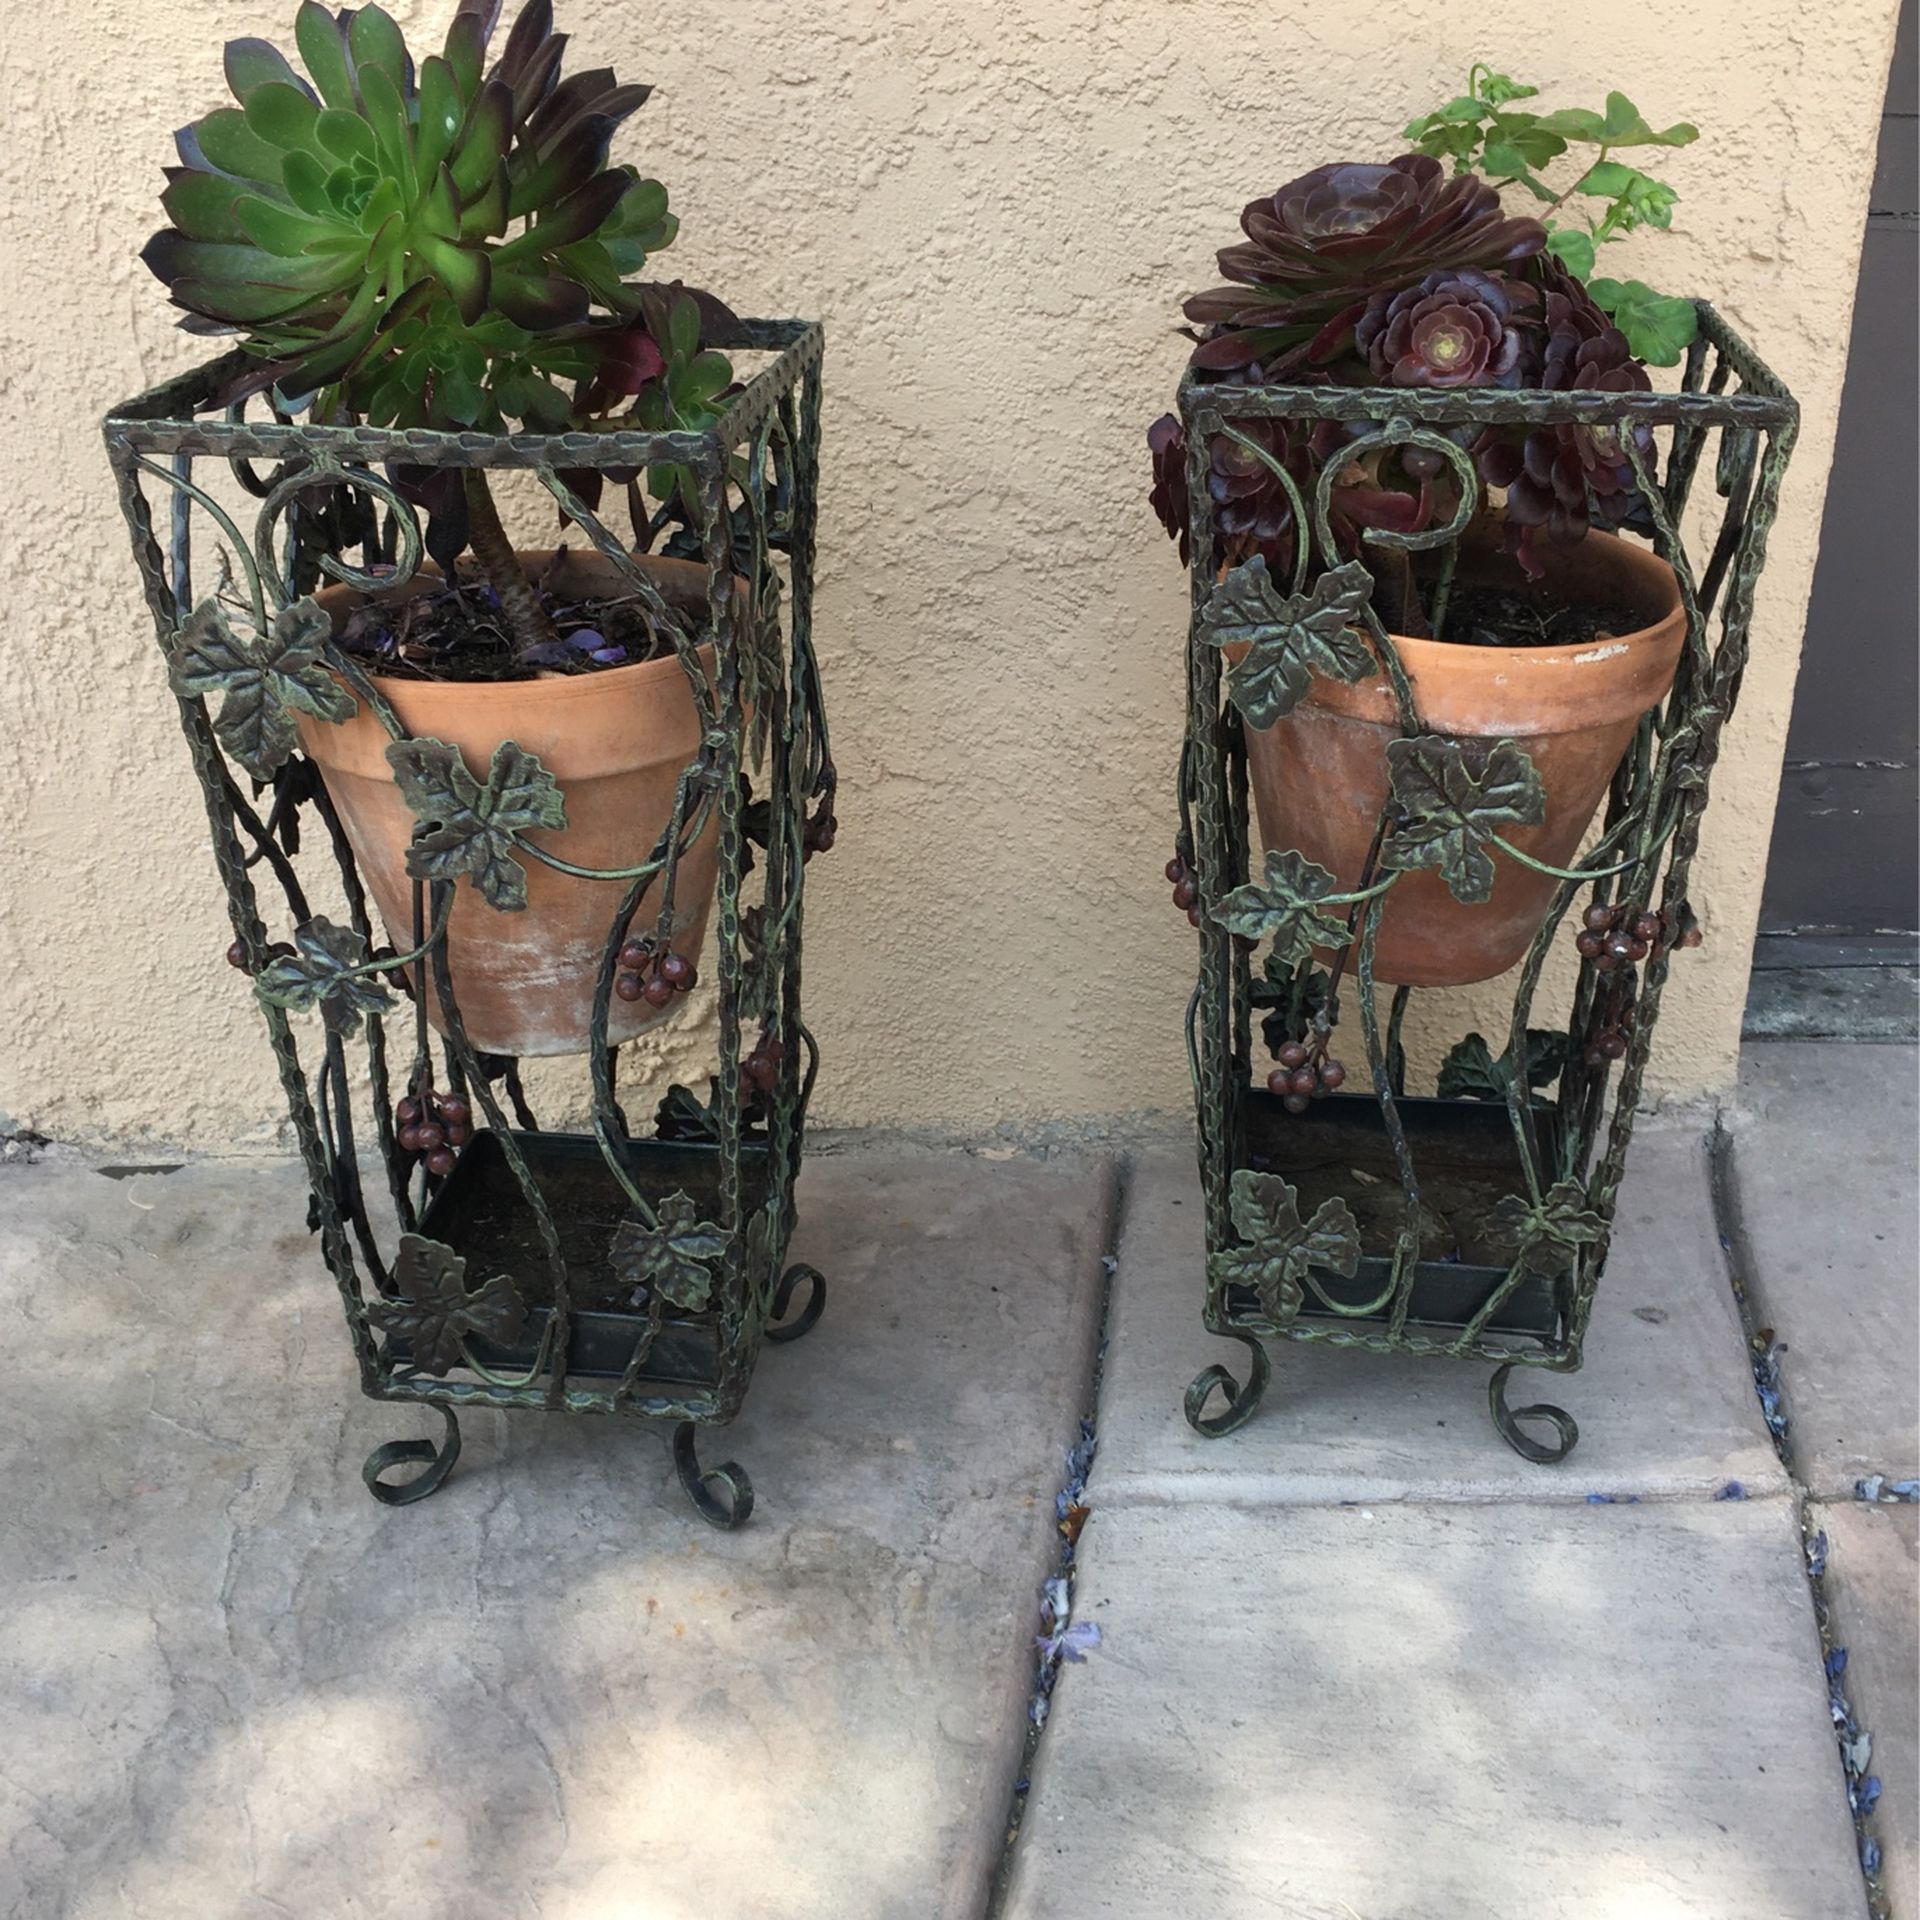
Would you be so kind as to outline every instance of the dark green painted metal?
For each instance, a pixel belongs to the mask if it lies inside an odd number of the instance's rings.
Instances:
[[[1201,1373],[1185,1396],[1188,1421],[1207,1436],[1228,1434],[1249,1419],[1270,1375],[1262,1340],[1273,1337],[1494,1362],[1489,1401],[1498,1432],[1529,1460],[1560,1460],[1578,1438],[1574,1421],[1557,1407],[1507,1408],[1504,1390],[1513,1366],[1577,1369],[1612,1230],[1624,1165],[1671,958],[1657,945],[1638,971],[1630,1039],[1618,1069],[1586,1058],[1604,980],[1582,964],[1555,1094],[1533,1096],[1516,1064],[1539,1048],[1528,1021],[1550,947],[1577,899],[1665,910],[1676,927],[1691,924],[1687,893],[1713,766],[1746,663],[1754,595],[1799,417],[1791,395],[1709,305],[1698,303],[1701,326],[1677,391],[1636,394],[1230,385],[1188,377],[1180,391],[1192,505],[1187,725],[1179,778],[1180,852],[1200,887],[1199,979],[1187,1013],[1208,1253],[1204,1325],[1251,1349],[1247,1384],[1216,1363]],[[1686,645],[1671,696],[1639,732],[1614,780],[1597,841],[1560,886],[1514,981],[1510,1030],[1492,1041],[1496,1100],[1408,1100],[1398,1042],[1409,994],[1399,989],[1384,1027],[1378,1012],[1372,954],[1383,904],[1374,889],[1408,861],[1408,807],[1389,802],[1357,894],[1329,898],[1330,878],[1286,851],[1251,875],[1244,725],[1292,705],[1301,661],[1347,673],[1320,617],[1320,602],[1342,603],[1338,586],[1306,598],[1303,565],[1285,603],[1262,576],[1222,588],[1206,474],[1212,437],[1262,419],[1347,421],[1367,429],[1335,458],[1341,463],[1378,444],[1413,440],[1442,454],[1464,482],[1461,510],[1449,527],[1414,536],[1370,535],[1382,549],[1451,546],[1473,514],[1481,489],[1447,426],[1581,424],[1614,429],[1629,452],[1659,552],[1675,569],[1687,618]],[[1349,975],[1367,1052],[1369,1094],[1341,1093],[1333,1101],[1367,1101],[1405,1205],[1390,1247],[1366,1246],[1356,1283],[1335,1283],[1352,1252],[1332,1215],[1297,1309],[1292,1290],[1245,1286],[1249,1258],[1276,1240],[1273,1220],[1251,1234],[1234,1217],[1249,1204],[1250,1124],[1278,1105],[1254,1083],[1252,943],[1235,940],[1255,925],[1295,950],[1329,904],[1352,918],[1332,976],[1336,995]],[[1486,1113],[1503,1091],[1513,1140],[1506,1215],[1519,1237],[1507,1269],[1438,1266],[1420,1258],[1421,1167],[1446,1145],[1448,1109]],[[1480,860],[1512,858],[1490,811],[1445,845],[1444,869],[1463,901],[1479,892]],[[1368,609],[1365,628],[1394,688],[1404,738],[1423,736],[1415,691],[1384,628]],[[1323,556],[1334,551],[1326,504],[1336,474],[1330,462],[1310,503],[1288,482],[1298,525],[1313,520]],[[1230,689],[1222,665],[1223,621],[1267,625]],[[1460,749],[1435,740],[1418,751],[1437,770]],[[1284,1131],[1259,1168],[1288,1174]],[[1455,1061],[1484,1077],[1480,1055],[1463,1040]],[[1711,499],[1703,503],[1696,477],[1710,447]],[[1653,456],[1635,450],[1633,427],[1653,429]],[[1521,1431],[1522,1419],[1552,1427],[1551,1445]],[[1522,806],[1532,764],[1510,768]],[[1696,570],[1682,528],[1708,558]]]
[[[784,1268],[817,1050],[800,1014],[802,912],[808,808],[830,813],[835,779],[812,632],[823,334],[811,322],[748,321],[718,346],[768,357],[706,432],[488,436],[255,421],[211,407],[231,357],[152,390],[106,417],[105,442],[210,824],[216,865],[265,1022],[312,1194],[311,1219],[340,1296],[363,1391],[378,1399],[434,1405],[447,1423],[444,1442],[393,1441],[373,1451],[363,1475],[376,1499],[400,1506],[428,1496],[459,1455],[457,1408],[473,1405],[671,1419],[674,1466],[698,1512],[716,1526],[739,1526],[752,1510],[751,1483],[736,1464],[702,1470],[694,1454],[695,1425],[725,1423],[739,1410],[763,1341],[798,1338],[821,1316],[826,1284],[814,1268]],[[447,1021],[437,1064],[420,994],[411,1009],[382,983],[394,959],[373,957],[381,932],[325,786],[294,748],[283,703],[325,702],[338,673],[399,743],[408,737],[374,681],[321,632],[308,597],[323,579],[388,589],[412,577],[424,548],[415,512],[378,471],[386,463],[530,471],[667,630],[699,706],[703,737],[662,840],[631,868],[603,874],[611,906],[587,1052],[594,1140],[539,1132],[513,1062],[480,1056],[460,1019],[444,937],[455,885],[480,883],[489,900],[511,906],[518,862],[552,858],[523,836],[565,803],[532,755],[499,771],[514,793],[441,876],[416,885],[413,973],[431,976]],[[678,859],[703,828],[717,835],[718,1054],[710,1116],[710,1193],[697,1211],[681,1189],[687,1159],[631,1137],[608,1032],[618,949],[647,913],[671,913]],[[541,1252],[522,1272],[469,1271],[456,1224],[444,1243],[422,1228],[458,1216],[436,1202],[468,1169],[437,1180],[398,1146],[392,1121],[397,1044],[407,1085],[421,1074],[466,1097]],[[699,490],[693,532],[708,575],[704,617],[678,617],[565,476],[670,464],[689,470]],[[653,1284],[627,1313],[584,1312],[574,1298],[578,1267],[540,1173],[581,1153],[596,1161]],[[195,533],[219,543],[250,640],[195,612]],[[420,741],[415,786],[473,795],[488,778]],[[741,1048],[749,1024],[784,1043],[775,1086],[757,1097],[743,1083]],[[196,461],[227,466],[258,507],[251,540],[195,473]],[[370,1214],[361,1169],[377,1160],[401,1237],[389,1248]],[[346,494],[367,506],[362,533],[338,540],[325,513]],[[246,798],[242,775],[281,772],[267,817]],[[626,1356],[617,1372],[573,1373],[576,1353],[603,1353],[609,1341]],[[345,900],[346,925],[313,914],[308,886]],[[349,1042],[363,1054],[371,1112],[357,1111]],[[499,1364],[520,1329],[538,1328],[517,1372]],[[292,831],[307,810],[322,829],[294,856]],[[763,802],[750,846],[745,812],[750,778]],[[754,631],[738,632],[734,605],[743,578]],[[283,924],[297,947],[287,959],[268,952]],[[419,1460],[425,1470],[395,1486],[384,1472]],[[167,498],[163,548],[149,492]],[[716,649],[711,693],[696,650]],[[209,695],[244,704],[215,721]],[[180,631],[191,623],[202,644],[189,660]],[[595,1252],[596,1270],[613,1271],[613,1245]]]

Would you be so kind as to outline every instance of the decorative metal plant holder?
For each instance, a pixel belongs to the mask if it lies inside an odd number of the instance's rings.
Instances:
[[[365,1484],[388,1505],[421,1500],[444,1482],[459,1453],[458,1408],[499,1407],[668,1419],[679,1478],[704,1519],[733,1528],[751,1513],[752,1485],[739,1465],[700,1466],[694,1428],[730,1421],[742,1403],[762,1342],[796,1339],[820,1317],[825,1282],[814,1269],[784,1264],[817,1051],[800,1015],[803,874],[807,853],[831,840],[834,774],[811,635],[823,335],[807,322],[745,322],[723,345],[759,367],[706,431],[489,436],[252,421],[212,403],[233,359],[156,389],[107,417],[105,439],[208,815],[242,965],[260,1001],[311,1189],[309,1217],[337,1285],[365,1393],[438,1408],[445,1437],[383,1444],[365,1462]],[[538,759],[509,741],[477,768],[449,743],[410,737],[383,682],[340,646],[317,586],[398,594],[421,568],[423,533],[383,466],[529,470],[671,645],[698,714],[666,824],[616,868],[574,868],[541,842],[566,821],[567,794]],[[449,922],[523,906],[529,872],[593,882],[604,899],[604,932],[580,997],[593,1133],[542,1131],[530,1110],[518,1060],[477,1046],[462,1012]],[[678,1086],[636,1110],[618,1097],[616,981],[638,943],[659,956],[708,910],[675,899],[697,854],[713,872],[718,1058],[709,1099]],[[372,887],[307,735],[362,711],[378,718],[414,826],[406,854],[414,938],[383,947]],[[659,567],[610,530],[581,496],[668,465],[689,476],[697,505],[679,566],[699,590],[670,605]],[[466,1120],[435,1168],[400,1137],[407,1101]],[[201,464],[230,471],[257,504],[250,537],[215,497]]]
[[[1672,952],[1700,938],[1687,895],[1711,773],[1748,658],[1750,614],[1798,418],[1793,398],[1711,308],[1703,303],[1679,393],[1529,392],[1182,384],[1190,510],[1192,611],[1178,857],[1168,876],[1188,882],[1200,929],[1200,974],[1187,1016],[1209,1255],[1204,1325],[1248,1349],[1247,1379],[1210,1365],[1187,1390],[1186,1417],[1205,1436],[1229,1434],[1252,1416],[1271,1375],[1263,1340],[1277,1338],[1487,1361],[1496,1430],[1530,1461],[1561,1460],[1577,1441],[1576,1422],[1557,1406],[1507,1406],[1513,1368],[1578,1369]],[[1451,582],[1463,535],[1486,496],[1453,428],[1489,425],[1611,430],[1631,465],[1640,523],[1674,572],[1685,631],[1670,692],[1632,727],[1591,828],[1564,864],[1538,861],[1512,843],[1541,814],[1540,775],[1516,741],[1450,737],[1424,721],[1419,691],[1369,598],[1384,554]],[[1465,1035],[1440,1066],[1437,1095],[1409,1094],[1403,1039],[1413,987],[1376,977],[1383,919],[1408,881],[1446,885],[1462,914],[1482,912],[1499,870],[1518,866],[1547,884],[1544,908],[1529,917],[1504,1032]],[[1250,871],[1249,739],[1277,726],[1319,676],[1357,684],[1376,676],[1385,722],[1362,870],[1339,878],[1281,837]],[[1213,438],[1226,433],[1257,455],[1249,422],[1352,422],[1310,488],[1268,464],[1327,564],[1309,593],[1303,540],[1292,585],[1268,579],[1264,559],[1223,569],[1207,482]],[[1348,462],[1409,442],[1452,470],[1462,498],[1450,524],[1417,534],[1368,533],[1365,563],[1337,564],[1329,498]],[[1357,1022],[1366,1060],[1345,1090],[1288,1102],[1256,1080],[1255,1023],[1278,1061],[1322,1062],[1343,997]],[[1562,930],[1582,951],[1565,1029],[1529,1028],[1543,972]],[[1326,791],[1323,808],[1353,807],[1348,792]]]

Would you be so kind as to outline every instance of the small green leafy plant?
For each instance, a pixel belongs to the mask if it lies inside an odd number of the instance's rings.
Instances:
[[[1595,275],[1599,249],[1646,226],[1668,230],[1678,195],[1671,186],[1615,157],[1620,152],[1688,146],[1699,137],[1697,127],[1683,121],[1657,131],[1623,92],[1608,92],[1603,111],[1572,108],[1541,112],[1516,106],[1540,92],[1478,63],[1470,70],[1467,91],[1403,130],[1416,151],[1452,163],[1455,174],[1478,173],[1502,188],[1518,187],[1542,206],[1539,217],[1547,230],[1546,249],[1586,285],[1594,301],[1619,326],[1635,356],[1651,365],[1675,365],[1695,336],[1698,318],[1689,300],[1657,293],[1643,281]],[[1541,176],[1564,162],[1573,175],[1557,183]]]
[[[225,48],[225,74],[235,101],[180,130],[162,202],[169,220],[142,254],[194,332],[238,334],[251,363],[221,398],[269,390],[278,411],[324,424],[555,434],[627,427],[698,430],[716,418],[733,378],[727,358],[703,345],[703,331],[726,310],[706,295],[632,279],[677,232],[664,185],[608,158],[612,134],[650,95],[601,68],[560,77],[567,36],[554,32],[551,0],[526,0],[496,59],[487,61],[501,0],[459,0],[441,51],[416,63],[395,20],[378,4],[336,10],[303,0],[293,26],[304,75],[264,39],[236,39]],[[523,575],[480,469],[412,469],[397,476],[434,516],[428,546],[445,566],[470,546],[523,657],[567,655],[537,592]],[[646,483],[670,510],[686,484],[678,467],[651,470]],[[577,476],[576,492],[597,499],[599,474]]]

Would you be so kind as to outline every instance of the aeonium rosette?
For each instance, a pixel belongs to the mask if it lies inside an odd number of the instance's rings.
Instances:
[[[1566,261],[1593,253],[1569,245],[1557,198],[1520,168],[1545,206],[1542,219],[1506,214],[1497,182],[1419,152],[1379,165],[1319,166],[1244,208],[1244,241],[1219,253],[1224,284],[1185,302],[1195,329],[1191,369],[1200,382],[1631,393],[1651,388],[1644,360]],[[1313,556],[1319,567],[1361,554],[1367,532],[1417,533],[1448,522],[1459,509],[1458,484],[1446,459],[1428,446],[1378,446],[1355,458],[1342,449],[1384,423],[1241,420],[1210,446],[1205,470],[1222,565],[1263,554],[1272,570],[1292,565],[1297,528],[1283,470],[1308,502],[1329,461],[1339,461],[1328,503],[1335,552]],[[1536,541],[1573,542],[1593,524],[1624,525],[1641,511],[1630,458],[1609,426],[1467,427],[1446,428],[1488,487],[1504,493],[1502,539],[1529,575],[1543,571]],[[1154,509],[1188,558],[1188,454],[1179,422],[1169,414],[1149,428]],[[1585,117],[1508,114],[1537,165],[1582,137]],[[1682,126],[1657,134],[1609,100],[1608,127],[1621,139],[1681,145],[1693,132]],[[1622,167],[1603,156],[1569,191],[1615,193]],[[1404,578],[1375,610],[1424,631]],[[1374,546],[1366,556],[1378,575],[1405,575],[1405,560]],[[1615,209],[1594,233],[1602,240],[1630,227]],[[1494,76],[1504,101],[1530,93]]]
[[[664,185],[608,158],[613,135],[651,93],[600,68],[561,77],[567,36],[554,32],[551,0],[526,0],[496,58],[487,60],[502,0],[459,0],[441,49],[416,63],[395,20],[378,4],[335,9],[303,0],[293,30],[305,74],[263,39],[237,39],[225,49],[225,73],[235,101],[181,130],[162,203],[170,219],[142,255],[195,332],[238,334],[249,360],[220,398],[270,389],[280,410],[325,424],[559,434],[626,425],[697,430],[713,420],[733,378],[726,359],[704,343],[727,310],[708,296],[633,278],[677,232]],[[434,515],[428,543],[444,566],[469,543],[527,647],[554,638],[503,537],[480,469],[399,470],[395,478]],[[668,467],[648,477],[668,505],[682,478]]]
[[[1468,268],[1433,271],[1411,288],[1373,293],[1354,327],[1353,349],[1365,359],[1371,377],[1380,384],[1440,388],[1520,385],[1529,373],[1529,331],[1541,304],[1538,292],[1518,278]]]
[[[1593,522],[1619,525],[1639,504],[1629,457],[1612,427],[1560,424],[1524,432],[1491,430],[1475,445],[1477,467],[1487,484],[1504,489],[1509,544],[1530,572],[1538,570],[1532,543],[1538,530],[1562,544],[1579,539]],[[1539,368],[1527,384],[1547,391],[1638,392],[1652,389],[1648,371],[1632,354],[1624,334],[1598,309],[1579,282],[1550,262],[1546,264]],[[1641,424],[1634,428],[1643,452],[1650,446],[1650,430]]]
[[[1219,270],[1231,284],[1194,296],[1185,303],[1186,318],[1209,331],[1194,355],[1195,366],[1220,371],[1260,360],[1271,380],[1290,376],[1296,366],[1331,359],[1344,331],[1375,289],[1408,285],[1435,269],[1511,267],[1542,252],[1547,230],[1535,219],[1506,217],[1495,189],[1474,175],[1446,176],[1436,159],[1409,153],[1385,165],[1341,164],[1319,167],[1244,208],[1241,223],[1248,240],[1218,253]]]

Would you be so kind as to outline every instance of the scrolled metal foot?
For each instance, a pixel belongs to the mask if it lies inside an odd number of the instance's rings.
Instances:
[[[823,1275],[810,1265],[797,1264],[788,1268],[779,1283],[772,1300],[766,1337],[769,1342],[786,1343],[802,1338],[818,1321],[825,1307],[826,1283]],[[782,1321],[796,1288],[804,1283],[808,1289],[806,1302],[797,1316],[789,1321]]]
[[[426,1439],[391,1441],[373,1449],[362,1468],[363,1480],[374,1499],[388,1506],[406,1506],[428,1498],[447,1480],[460,1455],[461,1441],[456,1415],[449,1406],[435,1405],[445,1424],[445,1436],[440,1445]],[[428,1462],[424,1470],[399,1484],[383,1480],[380,1476],[393,1466],[416,1461]]]
[[[754,1503],[753,1489],[745,1470],[730,1461],[709,1469],[702,1469],[695,1450],[695,1423],[688,1421],[676,1426],[671,1443],[674,1462],[686,1494],[701,1517],[714,1527],[728,1531],[738,1529],[750,1518]],[[710,1489],[715,1482],[725,1489],[728,1496],[723,1502]]]
[[[1542,1403],[1511,1410],[1506,1403],[1506,1385],[1515,1365],[1510,1362],[1498,1367],[1489,1381],[1489,1404],[1494,1425],[1501,1436],[1521,1457],[1538,1464],[1554,1464],[1566,1458],[1577,1442],[1580,1433],[1575,1419],[1559,1407]],[[1559,1445],[1545,1443],[1520,1430],[1520,1421],[1539,1421],[1551,1425],[1559,1436]]]
[[[1255,1335],[1235,1330],[1226,1335],[1246,1345],[1251,1357],[1247,1382],[1242,1388],[1224,1365],[1215,1364],[1202,1371],[1188,1387],[1184,1402],[1185,1417],[1196,1432],[1207,1438],[1224,1437],[1245,1424],[1257,1408],[1270,1379],[1270,1364],[1261,1341]],[[1216,1387],[1225,1393],[1227,1403],[1220,1413],[1208,1417],[1204,1410]]]

